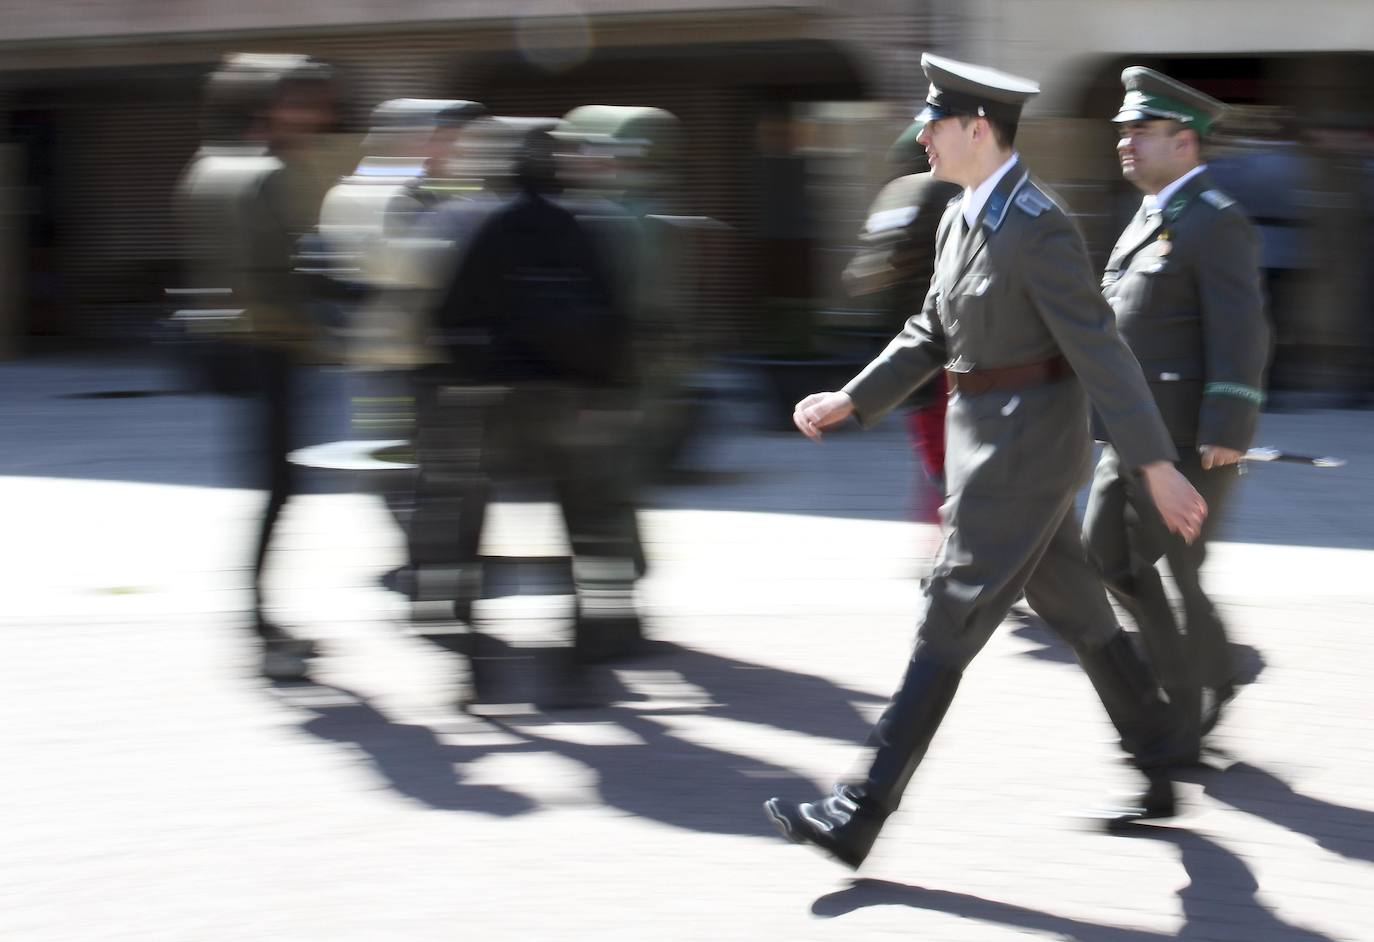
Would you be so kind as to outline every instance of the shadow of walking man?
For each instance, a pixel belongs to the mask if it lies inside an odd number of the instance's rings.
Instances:
[[[1335,804],[1296,792],[1288,783],[1268,771],[1247,763],[1241,762],[1230,766],[1223,774],[1206,776],[1201,780],[1206,794],[1239,810],[1270,821],[1297,833],[1310,837],[1327,850],[1352,860],[1374,862],[1374,812]]]
[[[525,796],[495,785],[464,782],[461,767],[494,751],[530,750],[529,744],[474,747],[443,744],[430,727],[393,722],[360,695],[341,687],[311,683],[279,688],[276,694],[294,708],[312,715],[300,724],[302,730],[326,741],[354,746],[364,754],[373,768],[397,793],[438,810],[478,812],[506,818],[534,811],[537,805]]]
[[[849,888],[819,897],[812,905],[813,916],[834,918],[873,906],[902,906],[945,913],[1085,942],[1162,942],[1166,940],[1192,940],[1196,942],[1234,937],[1277,942],[1335,942],[1329,936],[1284,921],[1257,900],[1258,882],[1240,857],[1206,837],[1173,828],[1140,826],[1138,838],[1165,841],[1179,847],[1181,863],[1190,881],[1178,891],[1184,920],[1177,932],[1163,932],[1091,922],[954,891],[930,889],[888,881],[857,879]]]

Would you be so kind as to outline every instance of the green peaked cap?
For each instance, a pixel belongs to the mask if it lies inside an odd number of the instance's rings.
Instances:
[[[1131,66],[1122,71],[1121,80],[1126,93],[1119,112],[1112,120],[1117,123],[1157,119],[1170,119],[1178,121],[1202,134],[1206,134],[1214,123],[1226,112],[1227,106],[1216,99],[1151,69],[1139,66]]]

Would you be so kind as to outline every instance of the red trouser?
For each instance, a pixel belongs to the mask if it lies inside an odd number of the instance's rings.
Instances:
[[[932,390],[935,394],[934,401],[928,406],[912,410],[907,416],[907,425],[910,439],[928,477],[938,479],[942,478],[945,458],[945,419],[947,396],[946,378],[941,374],[932,384]]]

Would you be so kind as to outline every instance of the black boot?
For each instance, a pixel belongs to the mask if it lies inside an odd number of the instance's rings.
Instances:
[[[1108,830],[1117,831],[1127,830],[1137,822],[1170,818],[1176,814],[1176,803],[1172,779],[1165,769],[1142,769],[1147,781],[1147,786],[1134,801],[1123,807],[1109,810],[1104,816],[1104,822]]]
[[[886,819],[855,801],[844,786],[837,786],[832,795],[814,802],[797,803],[785,802],[775,797],[764,803],[765,811],[784,838],[794,843],[811,843],[852,869],[857,869],[868,855]]]
[[[1121,745],[1149,781],[1136,802],[1107,816],[1108,827],[1115,829],[1137,821],[1170,817],[1175,813],[1174,791],[1168,769],[1195,762],[1197,751],[1195,732],[1161,697],[1152,672],[1124,631],[1119,631],[1111,641],[1099,648],[1077,650],[1077,656],[1121,738]]]
[[[765,803],[766,812],[788,841],[812,843],[852,868],[857,868],[868,854],[887,817],[898,807],[904,790],[923,757],[956,692],[962,674],[935,658],[926,646],[918,643],[901,685],[871,733],[867,744],[875,753],[864,780],[838,785],[832,795],[814,802],[794,804],[774,798]]]

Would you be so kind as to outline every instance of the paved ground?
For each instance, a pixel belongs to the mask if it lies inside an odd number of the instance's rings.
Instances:
[[[243,488],[225,438],[236,403],[181,395],[90,397],[90,393],[175,391],[176,379],[152,364],[33,360],[0,369],[0,495],[4,509],[0,775],[0,938],[22,940],[872,939],[1374,940],[1374,822],[1370,616],[1374,609],[1374,412],[1266,414],[1263,443],[1350,458],[1344,470],[1256,467],[1209,562],[1209,581],[1258,680],[1242,694],[1216,740],[1224,767],[1185,786],[1189,815],[1138,839],[1098,835],[1075,815],[1134,784],[1109,745],[1110,730],[1082,675],[1034,620],[1015,614],[975,664],[903,807],[859,877],[772,837],[758,804],[772,793],[805,798],[845,768],[901,670],[909,644],[918,585],[937,535],[907,519],[912,471],[896,423],[867,434],[836,434],[822,445],[754,430],[747,409],[722,410],[692,483],[658,490],[644,516],[655,570],[642,591],[662,652],[603,677],[616,705],[601,710],[468,716],[448,708],[461,667],[406,632],[406,608],[377,579],[400,559],[399,537],[379,501],[328,481],[290,508],[274,590],[284,618],[330,643],[315,685],[273,688],[255,679],[242,627],[244,546],[260,496]],[[488,603],[481,615],[517,643],[552,636],[567,600],[534,586]],[[501,505],[487,547],[491,553],[558,555],[562,537],[546,504]]]

